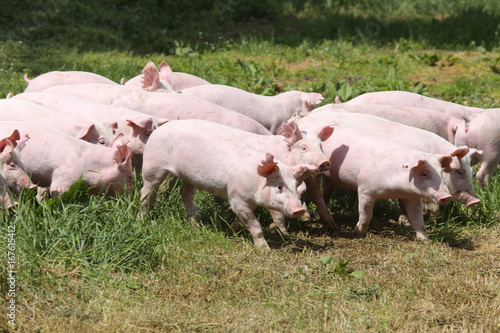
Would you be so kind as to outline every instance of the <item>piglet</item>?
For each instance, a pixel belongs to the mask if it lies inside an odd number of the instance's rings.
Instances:
[[[481,202],[477,197],[473,187],[472,178],[473,172],[470,164],[471,158],[477,150],[471,149],[464,145],[458,147],[439,136],[433,133],[414,127],[398,123],[382,118],[368,114],[347,112],[333,108],[329,104],[313,111],[305,117],[310,121],[322,121],[325,123],[335,122],[341,125],[376,134],[397,142],[408,147],[432,154],[445,154],[453,156],[453,160],[450,167],[453,171],[443,173],[442,176],[453,197],[459,202],[469,207]]]
[[[260,224],[253,213],[257,206],[281,211],[295,218],[301,217],[305,213],[296,191],[296,180],[307,170],[307,166],[289,167],[275,160],[272,154],[264,154],[237,138],[220,125],[215,123],[201,120],[177,120],[168,122],[152,133],[145,149],[142,173],[144,185],[141,191],[142,208],[149,209],[155,199],[158,186],[166,179],[169,174],[182,179],[181,194],[189,220],[195,215],[193,200],[194,192],[196,187],[219,197],[228,198],[232,209],[252,236],[255,244],[259,247],[269,249]]]
[[[386,104],[424,108],[431,109],[442,113],[457,119],[465,119],[467,123],[460,123],[456,130],[455,145],[466,145],[477,150],[473,159],[473,163],[481,162],[481,166],[476,175],[477,180],[482,186],[486,186],[488,180],[494,173],[500,162],[500,117],[500,108],[493,108],[485,109],[474,107],[470,107],[412,93],[399,91],[392,91],[388,92],[382,92],[370,93],[359,96],[344,104]]]
[[[488,181],[497,169],[500,162],[500,111],[490,109],[472,114],[469,118],[469,121],[460,125],[457,130],[455,136],[455,145],[465,145],[478,149],[477,153],[472,160],[472,165],[481,162],[480,167],[476,174],[476,178],[482,186],[486,186]]]
[[[209,82],[201,78],[191,74],[179,72],[173,72],[169,65],[163,61],[158,68],[160,81],[167,85],[170,85],[173,90],[177,91],[194,86],[211,84]],[[142,85],[143,74],[141,74],[123,83],[126,85]]]
[[[255,94],[233,87],[222,85],[202,85],[181,90],[180,94],[193,96],[204,99],[232,110],[243,114],[257,121],[266,127],[271,133],[276,134],[280,131],[281,124],[288,121],[294,113],[305,114],[315,108],[317,104],[321,103],[325,98],[319,93],[308,93],[297,91],[289,91],[273,96],[266,96]]]
[[[283,123],[279,135],[260,135],[242,130],[225,126],[220,126],[226,131],[258,150],[264,153],[268,152],[284,163],[289,166],[302,165],[306,164],[310,166],[310,173],[317,174],[329,170],[330,166],[330,162],[321,149],[322,142],[329,138],[333,131],[333,127],[328,125],[322,125],[310,131],[301,131],[295,121],[290,121],[287,123]],[[282,234],[287,235],[288,233],[285,225],[284,214],[272,210],[274,224]],[[331,229],[336,228],[331,214],[321,212],[320,216],[325,226]],[[303,178],[298,179],[299,184],[303,182],[309,174],[305,174]]]
[[[442,179],[441,175],[443,171],[450,172],[450,165],[452,161],[452,156],[443,154],[428,154],[402,145],[377,135],[342,126],[336,126],[333,134],[322,145],[325,155],[330,157],[331,167],[325,174],[333,183],[340,187],[358,192],[358,200],[359,220],[355,227],[356,237],[365,237],[373,214],[373,207],[376,200],[393,199],[400,199],[405,206],[409,221],[416,232],[416,239],[428,242],[423,219],[422,206],[422,198],[444,205],[449,203],[452,197]],[[305,120],[297,122],[302,129],[312,129],[318,127],[318,122]]]
[[[200,119],[210,121],[244,130],[253,133],[265,135],[273,134],[261,124],[255,120],[240,113],[231,110],[197,97],[174,93],[172,94],[166,94],[142,91],[126,95],[115,101],[112,105],[137,111],[154,116],[159,118],[172,120],[187,119]]]
[[[24,164],[20,156],[21,150],[25,147],[26,143],[30,138],[26,135],[21,136],[18,129],[12,130],[10,135],[3,137],[0,141],[0,175],[2,178],[4,186],[0,186],[3,191],[8,191],[14,194],[19,194],[23,188],[31,189],[35,187],[26,173]],[[5,134],[10,133],[6,130]]]
[[[93,83],[112,85],[118,85],[117,83],[103,76],[94,73],[81,71],[50,71],[52,72],[45,73],[33,79],[29,79],[27,74],[24,75],[24,80],[28,85],[24,92],[39,92],[53,86],[70,84]]]
[[[110,105],[115,100],[130,93],[140,91],[172,92],[171,87],[160,81],[158,71],[155,65],[151,62],[143,68],[142,86],[132,85],[127,86],[121,85],[114,85],[94,83],[78,84],[70,84],[54,86],[46,89],[43,92],[63,94],[67,94],[98,103]]]
[[[459,119],[465,116],[469,116],[484,109],[474,107],[470,107],[433,98],[414,93],[402,91],[383,91],[379,92],[366,93],[350,100],[343,104],[370,104],[387,105],[425,109],[441,112],[449,116]]]
[[[463,118],[458,119],[439,112],[427,109],[422,109],[387,105],[361,104],[342,103],[340,104],[330,104],[328,107],[332,109],[344,110],[349,112],[369,114],[387,119],[399,123],[429,131],[438,135],[444,138],[453,144],[455,140],[455,133],[461,123],[466,123],[467,119]]]
[[[116,134],[123,134],[132,150],[132,158],[134,166],[140,166],[142,162],[142,155],[145,144],[153,130],[168,120],[124,108],[101,104],[92,102],[69,95],[41,92],[43,93],[25,93],[14,96],[13,99],[27,100],[36,102],[44,105],[58,112],[63,114],[85,118],[91,121],[98,121],[108,125],[116,129]]]
[[[18,204],[14,197],[7,185],[7,183],[3,175],[2,176],[0,172],[0,207],[3,208],[9,209]]]
[[[99,121],[91,121],[87,119],[79,117],[66,115],[57,112],[41,104],[34,102],[14,98],[7,100],[0,100],[0,121],[31,121],[58,130],[67,134],[91,143],[109,146],[115,137],[113,126]]]
[[[117,137],[110,147],[96,145],[74,138],[63,133],[38,124],[29,122],[8,121],[0,123],[0,138],[16,129],[21,133],[27,133],[30,138],[22,152],[22,157],[26,172],[34,183],[42,187],[48,187],[52,198],[66,191],[77,181],[83,180],[93,187],[91,193],[103,190],[110,196],[121,194],[126,190],[131,191],[133,176],[130,158],[131,156],[130,148],[121,142],[121,136]]]

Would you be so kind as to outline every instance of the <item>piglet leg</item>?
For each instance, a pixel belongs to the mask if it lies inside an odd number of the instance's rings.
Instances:
[[[321,194],[320,187],[318,182],[316,178],[312,176],[310,176],[304,180],[307,187],[307,190],[313,202],[317,207],[320,218],[326,228],[330,230],[334,230],[338,228],[337,227],[331,214]]]
[[[362,238],[366,237],[369,223],[371,221],[373,214],[373,208],[375,201],[371,196],[364,194],[360,191],[358,193],[358,202],[359,218],[358,222],[355,227],[356,238]]]
[[[231,208],[236,214],[240,219],[242,223],[250,233],[254,241],[254,244],[258,247],[270,250],[270,248],[263,235],[263,231],[260,223],[257,219],[253,212],[256,207],[249,207],[248,204],[241,202],[238,200],[231,200]]]
[[[416,239],[424,242],[428,242],[429,240],[426,233],[425,228],[423,217],[423,207],[421,198],[413,198],[411,199],[400,199],[406,209],[407,215],[411,225],[416,232]]]
[[[180,189],[180,193],[187,213],[187,219],[192,223],[194,228],[199,228],[199,227],[196,221],[199,216],[198,212],[194,204],[194,195],[196,188],[184,181],[183,181]]]

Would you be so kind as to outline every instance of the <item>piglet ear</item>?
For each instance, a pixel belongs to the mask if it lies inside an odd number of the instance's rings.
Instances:
[[[153,130],[153,120],[149,117],[141,116],[130,120],[128,119],[126,120],[128,125],[132,127],[137,127],[142,128],[146,130]]]
[[[20,138],[17,142],[18,151],[20,151],[25,147],[26,143],[30,138],[28,135],[29,134],[26,134]]]
[[[172,70],[168,64],[164,61],[160,64],[159,69],[159,79],[164,82],[166,82],[171,85],[173,73]]]
[[[6,162],[5,156],[8,156],[7,160],[11,155],[15,147],[15,145],[7,138],[3,138],[5,139],[0,140],[0,154],[2,162]]]
[[[414,155],[410,157],[410,159],[405,162],[403,166],[404,168],[408,168],[409,170],[422,167],[425,163],[425,162],[429,160],[430,156],[431,155],[425,154],[414,154]]]
[[[450,154],[452,157],[456,157],[459,159],[461,159],[466,156],[469,152],[469,147],[465,146],[459,146],[455,151]]]
[[[162,118],[158,117],[156,119],[158,126],[160,126],[168,122],[170,120],[166,118]]]
[[[126,145],[122,145],[115,147],[116,150],[114,154],[114,159],[117,164],[122,165],[126,164],[130,161],[131,157],[131,148]]]
[[[95,126],[92,122],[82,121],[76,121],[78,122],[74,123],[73,128],[75,132],[74,136],[79,139],[83,139],[90,134],[90,132],[95,130]]]
[[[292,120],[287,123],[283,123],[281,126],[281,130],[278,134],[283,136],[285,137],[285,141],[290,144],[293,144],[303,139],[303,137],[298,126],[294,120]]]
[[[106,126],[107,126],[112,129],[112,133],[115,134],[118,127],[118,122],[113,120],[103,120],[102,123]]]
[[[113,120],[107,120],[103,121],[104,124],[108,126],[114,130],[118,128],[118,122]]]
[[[317,93],[303,93],[301,97],[302,105],[302,113],[306,113],[315,109],[317,104],[320,104],[321,102],[326,100],[321,94]]]
[[[462,110],[462,117],[464,120],[464,129],[465,133],[467,133],[469,129],[469,125],[471,120],[469,116],[465,113],[466,112]]]
[[[483,155],[483,151],[481,150],[479,150],[475,148],[469,148],[469,153],[467,154],[471,156],[476,155],[479,159],[479,156]]]
[[[293,175],[295,179],[301,179],[299,178],[305,179],[301,176],[308,175],[306,176],[315,174],[314,173],[317,169],[318,168],[313,165],[309,164],[305,164],[301,165],[298,165],[290,167]]]
[[[279,174],[279,167],[277,166],[277,162],[274,162],[274,157],[271,153],[266,153],[266,157],[265,158],[257,168],[257,171],[260,176],[265,177],[275,176],[275,175]]]
[[[159,71],[158,70],[153,62],[148,62],[146,66],[144,68],[142,72],[142,86],[143,90],[150,91],[154,91],[159,89],[162,88],[160,81],[159,75]]]
[[[334,131],[334,127],[331,125],[330,126],[326,126],[321,128],[318,128],[315,132],[320,140],[322,141],[326,141],[332,135]]]
[[[16,128],[8,138],[12,143],[16,142],[16,141],[21,139],[19,131]]]
[[[18,130],[17,129],[13,131],[11,135],[7,137],[0,140],[0,153],[7,152],[12,152],[13,150],[16,146],[16,141],[20,139],[20,135]]]
[[[124,140],[123,138],[123,134],[121,132],[113,141],[110,146],[115,149],[115,151],[113,157],[116,163],[120,165],[122,164],[126,164],[130,161],[131,157],[131,149],[128,145],[127,147],[128,140]]]
[[[437,158],[440,163],[442,168],[443,168],[443,171],[449,173],[453,171],[452,167],[451,169],[451,164],[453,160],[451,155],[438,155]]]
[[[114,139],[111,143],[110,146],[112,148],[116,148],[119,146],[127,145],[129,142],[129,140],[124,137],[123,133],[119,133]]]

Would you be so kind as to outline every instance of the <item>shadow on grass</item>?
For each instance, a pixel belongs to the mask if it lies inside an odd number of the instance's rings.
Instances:
[[[358,213],[349,205],[346,195],[346,191],[336,190],[328,205],[333,212],[337,212],[333,216],[338,228],[334,230],[329,230],[324,227],[320,220],[314,205],[310,203],[308,210],[311,214],[311,219],[306,221],[295,219],[287,219],[288,236],[283,235],[276,229],[269,228],[272,220],[269,210],[259,207],[255,210],[255,215],[260,222],[264,231],[264,235],[270,247],[274,249],[289,247],[294,251],[298,252],[308,249],[315,251],[321,251],[327,248],[339,246],[339,241],[355,239],[354,228],[358,220]],[[474,209],[464,209],[461,204],[453,203],[440,209],[440,214],[436,217],[424,217],[429,237],[433,241],[446,244],[450,247],[469,250],[474,250],[475,248],[470,236],[464,232],[465,227],[471,222],[471,215],[477,215],[482,212],[481,207]],[[237,216],[231,209],[227,200],[217,201],[213,196],[198,190],[195,199],[200,215],[199,224],[218,232],[222,232],[225,237],[242,236],[252,243],[252,237],[242,225],[240,230],[235,234],[232,229],[231,224],[237,220]],[[390,240],[415,241],[415,232],[412,227],[398,223],[399,209],[396,200],[382,200],[376,202],[374,209],[374,216],[369,225],[369,234],[374,234]],[[179,184],[175,183],[169,196],[164,197],[160,194],[159,199],[164,205],[171,208],[178,207],[182,212],[181,216],[185,214],[184,210],[178,191]]]
[[[341,215],[335,215],[334,218],[338,228],[334,231],[326,230],[318,219],[307,221],[290,220],[288,224],[289,237],[283,238],[277,231],[268,238],[276,242],[270,247],[277,248],[290,245],[295,253],[308,249],[315,251],[321,251],[330,247],[345,246],[344,240],[355,239],[354,227],[358,221],[357,212]],[[453,248],[468,250],[475,250],[475,246],[470,235],[464,232],[464,228],[470,223],[471,219],[466,210],[462,209],[458,203],[453,203],[448,206],[442,207],[438,216],[434,217],[425,216],[424,219],[429,237],[432,241],[448,245]],[[392,240],[396,239],[405,242],[417,242],[413,227],[400,224],[398,220],[397,208],[392,201],[376,202],[373,218],[369,225],[368,233]]]
[[[500,16],[497,6],[485,0],[480,4],[458,4],[441,9],[433,8],[429,4],[403,11],[397,6],[399,13],[379,2],[369,4],[355,1],[347,5],[308,1],[271,1],[261,0],[250,2],[231,1],[227,0],[178,2],[164,1],[153,2],[144,0],[123,2],[90,0],[84,3],[71,0],[57,0],[43,4],[39,1],[27,2],[20,6],[17,2],[6,3],[0,15],[0,27],[4,33],[0,40],[14,40],[34,44],[47,44],[90,51],[131,50],[139,54],[158,52],[170,54],[196,49],[210,49],[243,39],[272,40],[278,43],[293,46],[301,45],[304,40],[315,43],[327,40],[343,39],[355,42],[359,41],[382,44],[403,39],[425,42],[432,47],[468,47],[472,44],[492,48],[498,45],[500,28],[498,24]],[[192,20],[192,13],[197,13],[197,20]],[[411,15],[411,10],[424,13]]]

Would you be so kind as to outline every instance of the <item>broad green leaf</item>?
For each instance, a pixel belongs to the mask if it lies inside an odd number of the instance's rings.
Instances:
[[[360,278],[364,275],[364,271],[362,270],[356,270],[351,273],[348,275],[352,276],[357,279],[362,279]]]
[[[321,258],[320,261],[323,265],[327,265],[329,263],[333,260],[333,256],[332,255],[328,255],[326,256]]]

